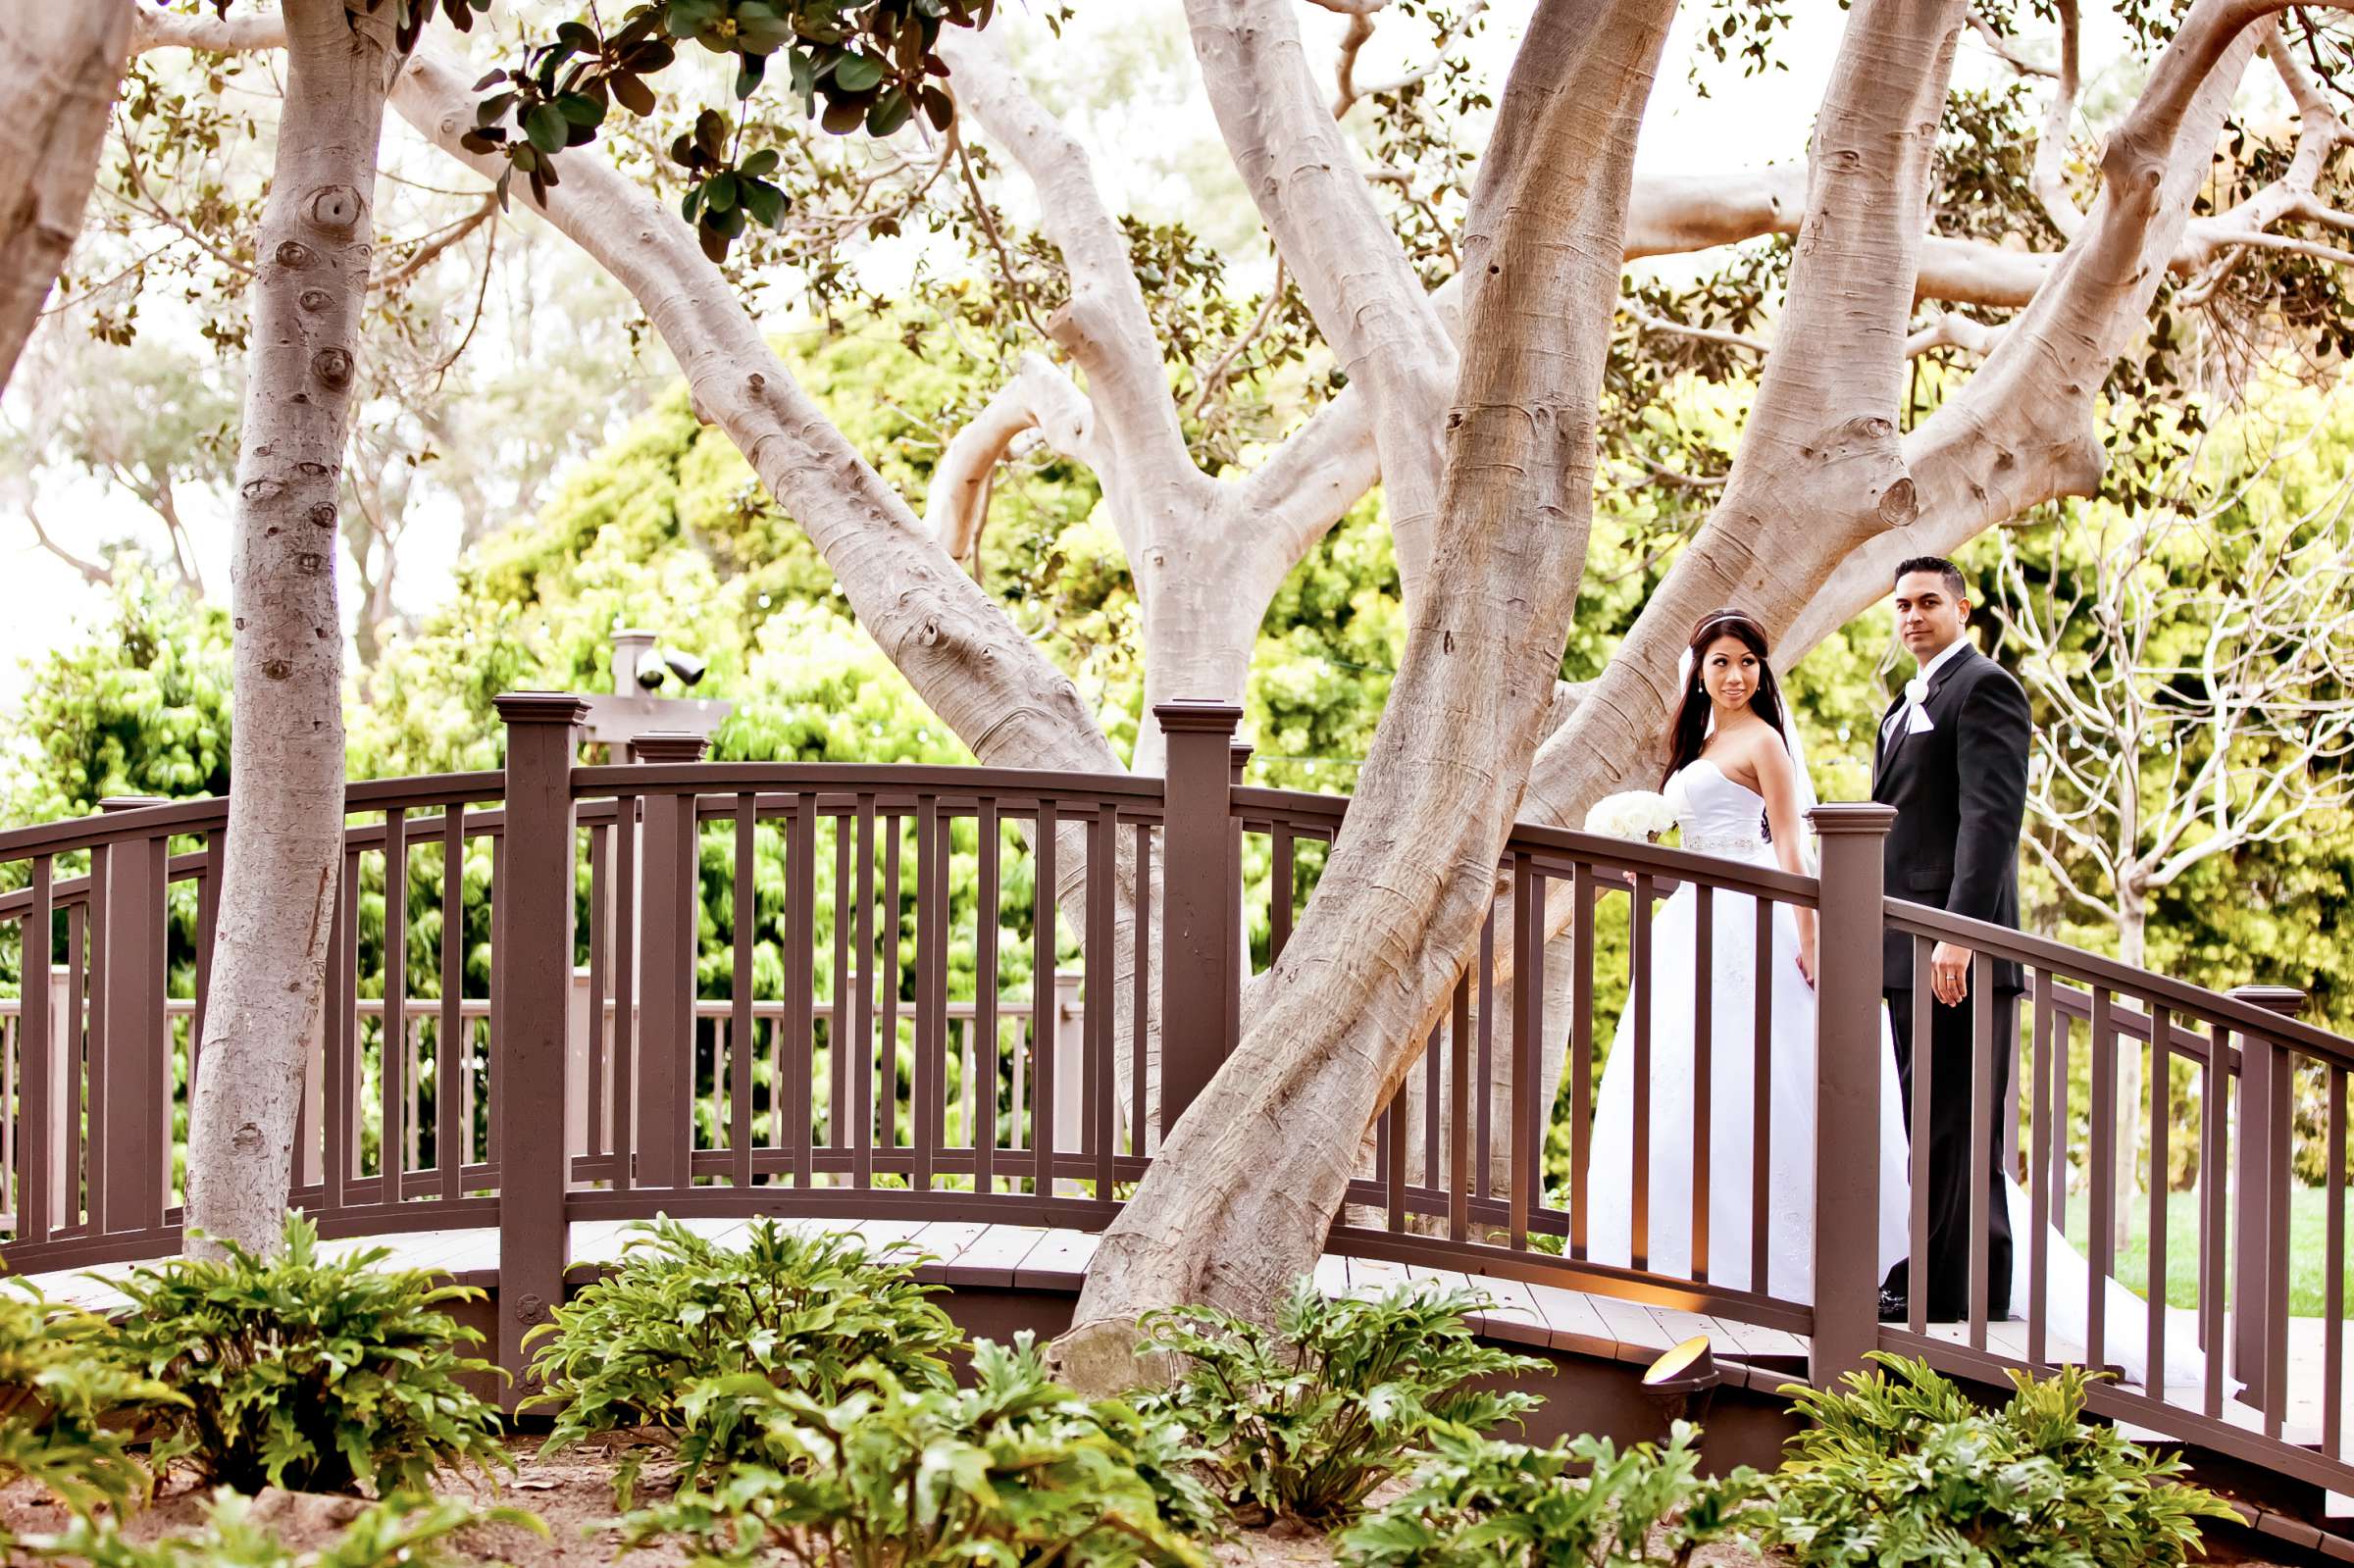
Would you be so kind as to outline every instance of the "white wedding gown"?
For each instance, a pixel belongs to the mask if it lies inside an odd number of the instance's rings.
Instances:
[[[1775,910],[1771,1005],[1768,1192],[1762,1211],[1767,1230],[1766,1281],[1752,1281],[1756,929],[1755,900],[1718,889],[1713,895],[1711,1106],[1708,1278],[1712,1285],[1812,1302],[1817,997],[1798,967],[1796,927],[1788,905]],[[1650,971],[1648,1273],[1691,1279],[1693,1271],[1696,893],[1688,885],[1673,892],[1653,918]],[[1587,1178],[1588,1261],[1631,1267],[1636,1069],[1633,996],[1620,1017],[1596,1102]],[[1764,800],[1704,757],[1679,772],[1668,785],[1687,850],[1780,869],[1764,833]],[[1883,1012],[1877,1146],[1879,1277],[1908,1252],[1909,1158],[1892,1035]],[[2091,1268],[2052,1228],[2046,1232],[2048,1330],[2055,1340],[2082,1345],[2088,1326]],[[2146,1311],[2139,1297],[2110,1280],[2104,1360],[2121,1366],[2126,1383],[2146,1382]],[[2006,1181],[2014,1253],[2012,1316],[2025,1317],[2031,1211],[2018,1182]],[[2186,1334],[2169,1334],[2168,1383],[2198,1383],[2204,1363]]]

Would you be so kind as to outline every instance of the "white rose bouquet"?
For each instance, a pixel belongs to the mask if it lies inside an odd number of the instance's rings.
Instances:
[[[1677,811],[1674,803],[1663,794],[1643,790],[1616,792],[1598,802],[1589,812],[1585,825],[1587,832],[1619,838],[1651,839],[1677,824]]]

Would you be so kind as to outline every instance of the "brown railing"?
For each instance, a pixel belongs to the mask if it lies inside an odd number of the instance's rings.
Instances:
[[[294,1197],[332,1235],[486,1227],[499,1232],[502,1358],[562,1289],[571,1220],[780,1213],[1102,1228],[1239,1036],[1253,952],[1282,954],[1347,800],[1241,785],[1233,708],[1169,705],[1167,780],[980,769],[705,763],[691,738],[646,736],[627,764],[580,766],[578,698],[530,692],[500,699],[509,745],[503,772],[354,784],[323,1013],[303,1089]],[[2342,1436],[2345,1079],[2354,1046],[2244,996],[2223,996],[2034,938],[1883,897],[1884,807],[1820,807],[1818,879],[1640,843],[1521,826],[1509,838],[1491,911],[1442,1020],[1375,1127],[1331,1244],[1348,1252],[1709,1314],[1802,1353],[1820,1379],[1887,1345],[1972,1375],[2109,1356],[2106,1297],[2094,1291],[2085,1344],[2052,1335],[2044,1224],[2086,1186],[2093,1274],[2113,1274],[2115,1085],[2122,1050],[2151,1054],[2149,1340],[2215,1347],[2197,1387],[2104,1387],[2102,1411],[2354,1492]],[[0,1143],[11,1270],[30,1274],[177,1248],[179,1169],[210,986],[226,803],[121,803],[98,818],[0,833],[0,957],[14,955],[20,995],[0,1004]],[[2030,1197],[2027,1322],[1878,1325],[1874,1130],[1881,1085],[1880,939],[1885,929],[1973,949],[1981,993],[1997,961],[2024,964],[2029,987],[2009,1040],[1986,1016],[1970,1094],[1979,1162],[2016,1168]],[[1791,1169],[1771,1108],[1774,965],[1720,967],[1712,948],[1730,931],[1765,951],[1781,906],[1818,912],[1812,1284],[1776,1276],[1766,1209]],[[2327,1320],[2309,1329],[2287,1315],[2293,1078],[2326,1078]],[[1692,1099],[1689,1216],[1653,1212],[1650,1086],[1659,999],[1689,994]],[[1596,1257],[1592,1128],[1596,1064],[1621,1017],[1635,1067],[1628,1258]],[[2197,1305],[2179,1322],[2164,1311],[2170,1154],[2197,1149]],[[1749,1223],[1721,1235],[1711,1135],[1726,1125],[1749,1132]],[[1689,976],[1655,962],[1654,923],[1674,888],[1697,909]],[[2073,1117],[2064,1096],[2073,1040],[2091,1051],[2093,1102]],[[1717,1054],[1750,1051],[1747,1104],[1714,1093]],[[1672,1220],[1689,1239],[1689,1267],[1658,1267],[1652,1239]],[[1737,1041],[1711,1037],[1724,1016],[1754,1021]],[[1992,1064],[2007,1054],[2016,1093],[1996,1094]],[[2175,1063],[2190,1079],[2189,1114],[2175,1111]]]

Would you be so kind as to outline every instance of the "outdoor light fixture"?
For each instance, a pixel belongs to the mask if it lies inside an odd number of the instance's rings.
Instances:
[[[678,650],[665,648],[661,650],[663,662],[684,686],[692,687],[698,683],[706,672],[707,664],[704,660]]]
[[[1645,1394],[1659,1412],[1663,1428],[1669,1429],[1676,1420],[1704,1421],[1720,1378],[1707,1336],[1701,1335],[1682,1341],[1658,1357],[1643,1375],[1642,1385]]]
[[[637,658],[634,674],[637,683],[647,691],[658,689],[667,678],[668,672],[663,658],[658,650],[649,647]]]

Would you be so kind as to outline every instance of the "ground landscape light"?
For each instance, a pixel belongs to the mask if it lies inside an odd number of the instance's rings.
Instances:
[[[1642,1378],[1643,1391],[1659,1413],[1663,1428],[1678,1420],[1703,1421],[1720,1378],[1707,1335],[1695,1336],[1666,1350],[1652,1363]]]

